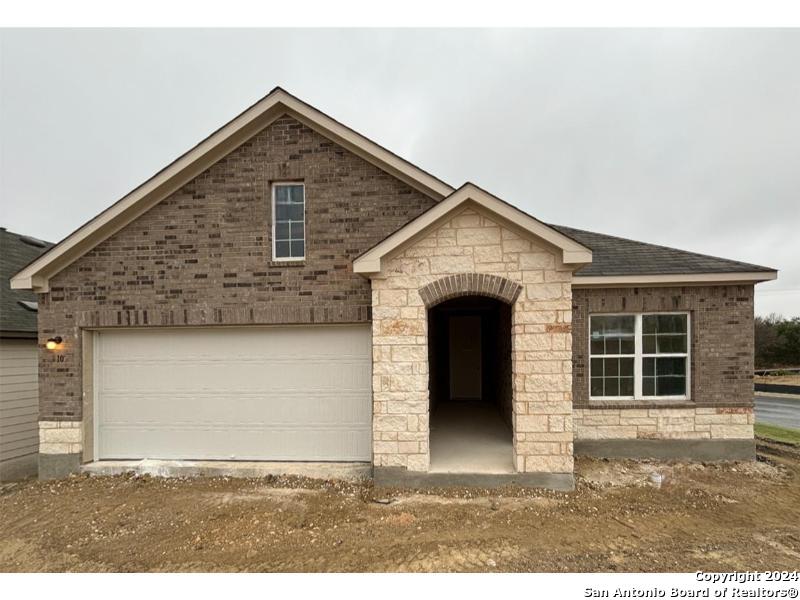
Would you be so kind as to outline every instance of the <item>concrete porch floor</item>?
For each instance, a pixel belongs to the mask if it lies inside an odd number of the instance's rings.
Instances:
[[[488,402],[472,401],[447,401],[437,405],[431,416],[430,447],[430,473],[506,474],[514,472],[512,454],[512,433],[495,406]]]

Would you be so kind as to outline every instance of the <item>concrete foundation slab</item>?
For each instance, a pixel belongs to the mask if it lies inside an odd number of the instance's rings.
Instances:
[[[80,467],[81,472],[102,476],[118,475],[127,473],[144,474],[160,477],[192,477],[196,476],[258,478],[270,475],[292,475],[323,479],[363,480],[372,477],[372,465],[368,463],[290,462],[236,461],[183,461],[146,459],[137,461],[127,460],[119,460],[97,461],[85,464]]]
[[[409,471],[401,467],[374,467],[374,483],[376,487],[398,487],[419,488],[442,487],[471,487],[494,488],[513,485],[524,487],[544,488],[563,491],[570,491],[574,489],[574,478],[572,473],[502,473],[498,474],[486,473],[441,473]]]
[[[71,474],[79,471],[80,467],[81,457],[81,453],[65,454],[49,454],[39,453],[38,458],[38,474],[40,480],[57,479],[64,478]]]
[[[430,473],[463,473],[514,474],[512,435],[511,429],[503,420],[497,407],[488,402],[474,401],[446,401],[437,405],[431,417],[430,449],[431,453]]]
[[[660,440],[652,439],[599,439],[595,440],[574,440],[574,452],[576,456],[588,456],[604,458],[656,459],[663,460],[717,461],[730,461],[755,460],[755,442],[751,439],[690,440],[670,439]]]

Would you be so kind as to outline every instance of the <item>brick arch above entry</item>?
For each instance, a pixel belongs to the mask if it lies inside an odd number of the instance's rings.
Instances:
[[[513,304],[522,290],[522,285],[503,277],[488,274],[470,273],[461,273],[444,277],[428,284],[419,289],[419,293],[426,307],[430,308],[444,301],[463,296],[474,295],[485,296],[497,299],[509,304]]]

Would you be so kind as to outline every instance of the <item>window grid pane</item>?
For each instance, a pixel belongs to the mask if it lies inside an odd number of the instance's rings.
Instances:
[[[643,383],[642,392],[643,396],[659,397],[664,396],[686,396],[686,385],[687,357],[645,357],[643,361]]]
[[[613,357],[611,358],[592,358],[590,364],[591,374],[590,372],[592,396],[618,397],[623,396],[633,396],[634,390],[634,357]]]
[[[684,314],[650,314],[642,316],[642,369],[643,373],[642,386],[642,397],[687,396],[688,342],[688,316]]]
[[[274,221],[275,258],[303,258],[305,254],[304,215],[304,189],[302,185],[275,185],[275,210]]]
[[[621,315],[617,316],[594,316],[590,318],[590,351],[591,355],[590,366],[590,394],[595,397],[631,397],[634,393],[634,365],[636,316],[632,315]]]
[[[635,315],[625,315],[623,316],[595,316],[590,318],[591,326],[590,338],[592,354],[607,355],[634,354],[635,324]]]
[[[590,374],[590,397],[601,398],[686,397],[688,381],[688,314],[640,314],[641,326],[637,332],[637,315],[608,315],[590,316]],[[640,368],[641,387],[635,385],[635,372]]]
[[[683,354],[687,353],[688,339],[687,315],[683,314],[649,314],[642,316],[642,351],[644,355],[657,354]]]

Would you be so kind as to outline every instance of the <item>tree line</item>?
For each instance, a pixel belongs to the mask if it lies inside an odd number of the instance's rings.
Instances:
[[[754,331],[755,335],[755,369],[781,368],[786,367],[800,367],[800,316],[788,320],[774,313],[766,317],[755,317]]]

